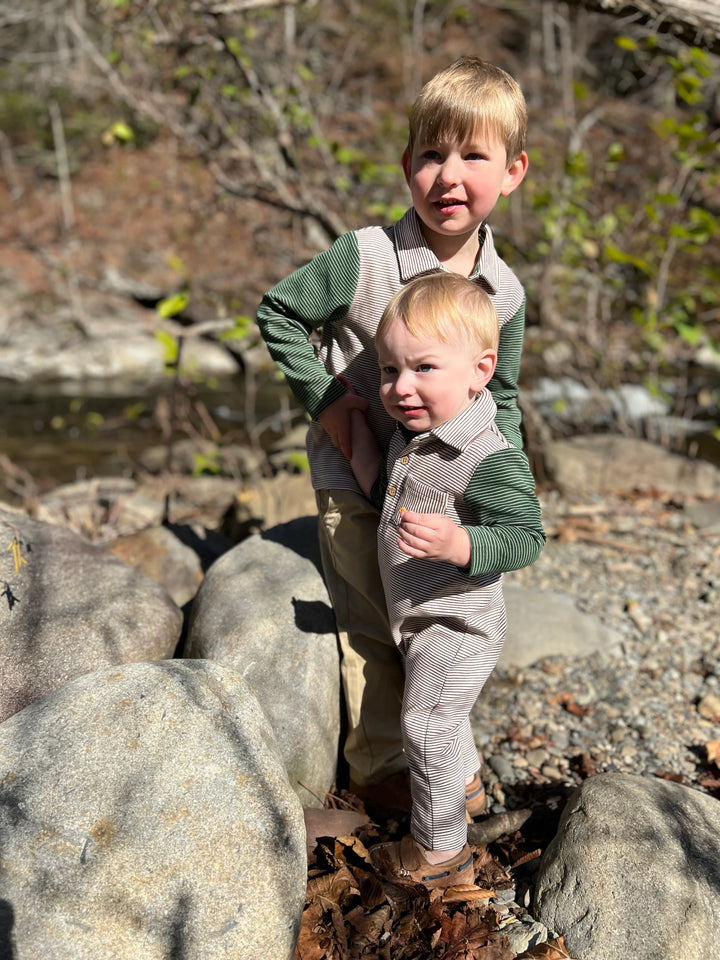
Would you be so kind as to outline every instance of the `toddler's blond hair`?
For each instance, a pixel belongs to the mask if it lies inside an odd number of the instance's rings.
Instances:
[[[416,278],[396,293],[386,306],[376,332],[376,344],[394,322],[401,319],[410,333],[418,339],[433,338],[457,345],[466,345],[470,349],[491,349],[497,351],[499,339],[499,326],[497,314],[491,298],[480,286],[462,275],[448,272],[439,272]]]

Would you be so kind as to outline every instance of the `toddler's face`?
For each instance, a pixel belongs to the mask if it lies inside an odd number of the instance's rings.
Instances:
[[[495,351],[452,344],[435,338],[417,338],[410,333],[401,317],[397,318],[387,329],[377,344],[381,376],[380,397],[389,415],[414,432],[425,432],[438,426],[456,416],[472,404],[476,393],[482,389],[493,374]],[[487,356],[493,358],[487,370]]]

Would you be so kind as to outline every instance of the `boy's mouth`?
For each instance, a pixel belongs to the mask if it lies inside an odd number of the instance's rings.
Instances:
[[[434,204],[442,212],[453,210],[457,208],[462,207],[465,205],[464,201],[454,198],[442,198],[442,199],[435,201]]]

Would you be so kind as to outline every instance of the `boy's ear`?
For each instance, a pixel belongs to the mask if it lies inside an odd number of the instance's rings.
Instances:
[[[491,379],[494,373],[497,361],[497,351],[490,348],[481,351],[476,357],[474,363],[474,374],[472,379],[471,388],[474,392],[479,393],[485,388]]]
[[[403,151],[402,160],[402,166],[406,181],[409,185],[410,180],[411,166],[411,157],[409,152],[407,148]]]
[[[524,150],[510,165],[506,171],[501,192],[502,196],[507,196],[513,192],[521,183],[527,171],[529,161],[526,153]]]

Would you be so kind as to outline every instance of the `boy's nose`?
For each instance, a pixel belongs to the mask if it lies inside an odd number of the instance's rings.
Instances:
[[[455,157],[449,157],[441,165],[438,172],[437,182],[445,186],[456,186],[460,181],[459,164]]]

